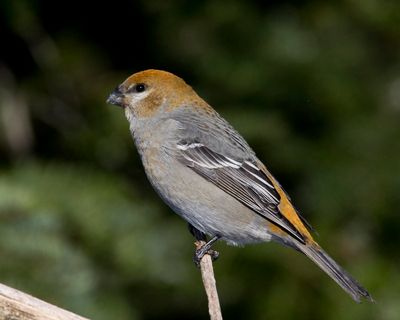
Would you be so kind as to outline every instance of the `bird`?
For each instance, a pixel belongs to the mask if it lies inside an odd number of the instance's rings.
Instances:
[[[243,246],[247,244],[274,241],[299,251],[307,256],[328,275],[357,302],[364,300],[374,302],[372,296],[346,271],[321,248],[312,236],[312,228],[296,209],[288,195],[276,179],[259,159],[243,137],[181,78],[167,71],[151,69],[134,73],[114,89],[106,102],[123,108],[135,144],[149,182],[164,202],[177,214],[187,221],[191,232],[198,239],[211,238],[205,245],[196,251],[194,259],[198,262],[205,253],[211,253],[215,259],[218,254],[211,250],[212,245],[219,240],[225,241],[228,245]]]

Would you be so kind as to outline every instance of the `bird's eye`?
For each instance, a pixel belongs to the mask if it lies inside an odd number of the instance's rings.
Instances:
[[[144,92],[146,89],[146,85],[142,83],[139,83],[134,85],[127,91],[131,92],[138,93]]]
[[[146,87],[144,84],[140,83],[141,84],[138,84],[135,86],[136,92],[141,92],[145,91]]]

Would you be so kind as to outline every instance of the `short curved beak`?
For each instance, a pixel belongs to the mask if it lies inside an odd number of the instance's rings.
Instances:
[[[110,104],[116,105],[122,107],[123,107],[123,100],[124,96],[121,92],[118,86],[110,95],[107,100],[106,102]]]

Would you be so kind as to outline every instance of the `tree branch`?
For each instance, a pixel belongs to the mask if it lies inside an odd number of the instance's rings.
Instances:
[[[0,319],[27,320],[89,320],[75,314],[55,306],[22,292],[4,285],[0,283]],[[205,254],[200,262],[200,266],[202,278],[208,301],[208,307],[211,320],[223,320],[222,316],[213,268],[211,255]],[[197,249],[201,248],[206,242],[198,239],[195,243]]]
[[[87,319],[38,299],[30,295],[4,285],[0,284],[0,319],[19,320],[89,320]]]
[[[201,274],[208,301],[208,305],[210,317],[211,320],[222,320],[222,316],[218,294],[216,284],[213,268],[211,255],[205,254],[201,260],[200,263]],[[195,242],[196,249],[200,249],[206,242],[201,240]]]

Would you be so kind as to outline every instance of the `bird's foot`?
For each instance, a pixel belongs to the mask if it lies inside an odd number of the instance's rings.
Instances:
[[[194,262],[197,267],[200,267],[200,262],[203,257],[207,254],[211,256],[212,261],[213,261],[217,260],[219,256],[219,252],[210,248],[210,247],[207,243],[203,245],[200,248],[196,249],[194,254],[193,259]]]
[[[214,261],[219,257],[219,252],[216,251],[211,249],[212,245],[221,237],[219,236],[215,236],[210,240],[206,244],[204,240],[200,240],[196,241],[196,248],[193,259],[194,262],[197,267],[200,267],[200,262],[202,258],[203,258],[205,254],[209,254],[211,257],[213,262]]]
[[[212,261],[215,261],[219,256],[219,252],[216,251],[211,249],[212,245],[221,237],[218,235],[214,236],[212,239],[207,242],[207,238],[205,234],[199,230],[189,223],[188,225],[189,229],[189,230],[196,239],[195,246],[196,244],[196,249],[194,254],[193,259],[194,262],[197,267],[200,267],[200,262],[202,258],[203,258],[205,254],[209,254],[211,257]]]

